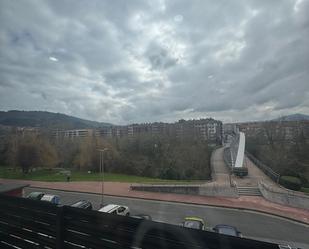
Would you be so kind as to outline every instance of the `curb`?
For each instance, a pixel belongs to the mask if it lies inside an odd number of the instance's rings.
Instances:
[[[105,196],[116,197],[123,197],[131,199],[138,199],[145,200],[158,201],[175,203],[188,204],[192,204],[202,206],[216,207],[220,208],[231,209],[247,211],[251,211],[255,212],[269,215],[292,221],[299,223],[303,225],[309,226],[309,221],[307,222],[302,221],[295,218],[287,217],[282,215],[276,214],[266,211],[252,208],[232,207],[227,206],[223,205],[207,204],[196,203],[192,203],[174,200],[169,200],[169,201],[151,198],[141,197],[133,197],[122,195],[118,195],[104,194]],[[34,188],[43,189],[56,190],[66,192],[82,193],[100,195],[100,193],[89,192],[87,191],[67,190],[59,189],[60,188],[43,187],[31,186],[31,185],[27,187]]]

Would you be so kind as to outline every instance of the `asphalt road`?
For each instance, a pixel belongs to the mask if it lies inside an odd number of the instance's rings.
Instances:
[[[281,242],[286,241],[290,244],[304,248],[309,248],[309,225],[307,225],[279,217],[251,211],[212,207],[208,206],[199,205],[157,201],[129,198],[109,196],[104,196],[104,204],[112,203],[129,206],[131,215],[140,214],[148,214],[156,221],[172,224],[178,224],[187,216],[197,216],[203,218],[206,222],[208,227],[212,227],[218,224],[228,224],[237,227],[245,237],[261,239],[273,242]],[[62,204],[69,205],[79,200],[84,199],[90,201],[93,205],[94,209],[98,209],[101,201],[101,195],[96,194],[92,194],[41,189],[31,188],[25,188],[25,194],[35,191],[39,191],[52,194],[56,194],[60,196]]]

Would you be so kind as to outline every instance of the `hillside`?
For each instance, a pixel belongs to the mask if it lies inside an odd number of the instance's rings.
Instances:
[[[291,115],[283,116],[273,120],[274,121],[298,121],[309,120],[309,115],[299,114],[293,114]]]
[[[112,125],[111,124],[98,122],[82,119],[75,117],[59,113],[46,112],[40,111],[21,111],[14,110],[10,111],[0,111],[0,124],[9,126],[30,127],[58,128],[61,129],[76,129],[93,128]]]

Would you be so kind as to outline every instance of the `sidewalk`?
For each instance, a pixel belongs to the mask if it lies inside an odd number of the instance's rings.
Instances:
[[[309,211],[301,209],[285,206],[270,202],[261,197],[244,196],[237,198],[215,197],[199,196],[164,193],[157,193],[137,191],[131,191],[129,183],[106,182],[104,185],[104,192],[106,195],[110,195],[126,197],[147,199],[164,201],[177,202],[192,204],[207,205],[224,207],[246,209],[263,212],[288,218],[303,222],[309,225]],[[16,180],[0,179],[0,183],[10,183],[15,182],[28,184],[32,187],[47,188],[61,190],[94,193],[100,194],[102,186],[100,182],[50,182],[28,181]]]

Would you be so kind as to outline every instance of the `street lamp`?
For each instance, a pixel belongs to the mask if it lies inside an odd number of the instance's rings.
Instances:
[[[108,148],[103,148],[105,149],[98,149],[96,150],[100,152],[100,170],[102,173],[101,192],[102,190],[101,195],[101,201],[100,205],[101,209],[103,207],[103,203],[104,189],[104,152],[108,150]]]

